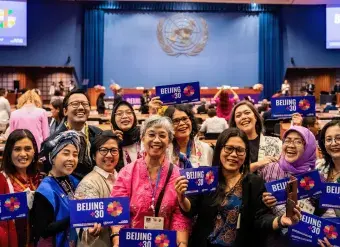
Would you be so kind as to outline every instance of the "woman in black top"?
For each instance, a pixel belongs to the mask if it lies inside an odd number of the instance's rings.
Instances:
[[[96,102],[97,108],[98,115],[99,114],[104,114],[105,112],[105,106],[104,99],[105,93],[100,93],[98,97]]]
[[[300,212],[296,207],[294,210],[294,216],[290,218],[283,215],[279,217],[273,216],[270,211],[263,203],[261,199],[261,194],[265,191],[264,182],[261,178],[253,174],[248,173],[249,169],[249,146],[246,134],[241,130],[234,128],[230,128],[221,133],[217,141],[212,164],[219,167],[219,183],[216,192],[185,198],[184,193],[187,189],[188,181],[182,176],[177,179],[175,186],[178,196],[179,202],[184,214],[190,217],[197,216],[197,220],[194,226],[188,247],[217,247],[221,246],[244,247],[263,247],[266,234],[266,232],[289,226],[298,222],[301,216]]]

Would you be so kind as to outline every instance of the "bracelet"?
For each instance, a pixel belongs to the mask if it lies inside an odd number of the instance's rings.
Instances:
[[[119,233],[117,232],[113,232],[110,236],[110,238],[111,240],[116,237],[119,237]]]
[[[283,228],[288,228],[282,224],[281,221],[283,215],[282,215],[278,217],[278,227],[282,229]]]

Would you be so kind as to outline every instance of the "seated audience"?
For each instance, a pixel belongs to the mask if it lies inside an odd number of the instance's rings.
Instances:
[[[224,118],[220,118],[216,116],[216,110],[210,110],[212,109],[208,110],[208,114],[209,118],[206,119],[203,123],[201,127],[200,132],[205,133],[220,133],[224,131],[224,130],[228,128],[228,124],[226,120]]]
[[[337,104],[336,99],[334,101],[333,99],[330,106],[329,104],[324,108],[323,112],[325,113],[328,113],[330,111],[337,111],[338,109],[336,105]]]
[[[145,156],[126,166],[121,170],[115,183],[111,195],[113,197],[130,197],[130,209],[131,221],[130,228],[144,228],[145,217],[162,217],[164,221],[163,230],[172,230],[177,231],[177,246],[182,247],[186,247],[187,245],[190,228],[190,220],[183,216],[180,210],[178,203],[174,184],[176,179],[179,175],[179,167],[173,165],[167,157],[166,152],[174,136],[174,131],[169,119],[165,117],[155,116],[148,117],[141,130],[141,137],[145,150]],[[120,227],[112,227],[113,246],[119,246],[119,233]]]
[[[105,94],[106,93],[100,93],[98,97],[96,102],[97,110],[98,114],[102,114],[101,115],[105,114],[105,109],[106,109],[104,100]]]
[[[9,119],[11,114],[11,108],[8,100],[6,99],[7,93],[6,89],[2,88],[0,88],[0,124],[7,124],[9,123]]]
[[[218,167],[218,186],[215,192],[186,197],[184,193],[187,189],[188,184],[188,180],[182,176],[177,179],[175,185],[179,204],[185,215],[192,217],[197,217],[192,232],[188,247],[218,247],[227,246],[246,247],[250,246],[255,247],[261,247],[265,246],[265,237],[268,232],[277,231],[297,223],[301,216],[299,210],[295,208],[293,217],[287,217],[285,213],[275,217],[270,211],[261,201],[261,196],[265,189],[263,179],[254,174],[249,173],[249,163],[250,149],[247,135],[241,130],[234,128],[230,128],[221,133],[217,141],[213,159],[213,165]]]
[[[197,114],[205,114],[207,113],[206,102],[205,100],[201,100],[201,104],[197,109]]]

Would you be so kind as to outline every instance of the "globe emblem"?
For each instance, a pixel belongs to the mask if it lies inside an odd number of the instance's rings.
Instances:
[[[177,14],[165,19],[161,19],[158,25],[157,31],[157,35],[160,45],[165,52],[169,55],[176,56],[183,55],[194,56],[199,54],[204,48],[207,42],[208,36],[208,28],[207,24],[205,20],[201,18],[198,20],[191,16],[183,14]]]

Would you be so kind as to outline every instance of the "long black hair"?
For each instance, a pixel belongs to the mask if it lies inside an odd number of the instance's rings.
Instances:
[[[334,163],[331,156],[328,153],[325,146],[325,138],[326,132],[329,127],[337,126],[340,127],[340,119],[336,119],[327,123],[322,129],[320,134],[319,145],[320,148],[324,157],[326,164],[325,162],[325,166],[329,166],[329,173],[331,170],[331,168],[334,168]]]
[[[12,132],[9,136],[7,140],[5,145],[3,158],[1,166],[1,170],[3,170],[7,175],[11,175],[16,173],[16,168],[11,158],[13,150],[14,147],[16,142],[21,140],[27,138],[32,142],[34,151],[34,156],[31,163],[27,168],[27,174],[34,175],[38,172],[37,168],[38,154],[38,150],[37,143],[33,135],[29,130],[25,129],[17,129]]]
[[[214,202],[215,205],[221,205],[221,204],[225,197],[226,182],[222,172],[223,166],[221,162],[220,155],[224,147],[228,140],[232,137],[237,137],[241,138],[245,145],[246,149],[246,153],[245,160],[243,164],[240,168],[240,170],[244,175],[248,173],[249,172],[250,160],[250,154],[249,143],[246,133],[241,130],[237,128],[230,128],[225,130],[219,135],[219,136],[217,140],[214,152],[212,163],[213,166],[218,166],[218,186],[215,199]]]
[[[231,116],[229,122],[229,126],[237,128],[236,122],[235,119],[235,113],[237,108],[243,105],[247,105],[254,114],[256,119],[255,130],[256,128],[256,133],[259,135],[263,132],[264,128],[263,123],[263,119],[256,109],[253,104],[246,100],[243,100],[235,105],[232,110]]]

